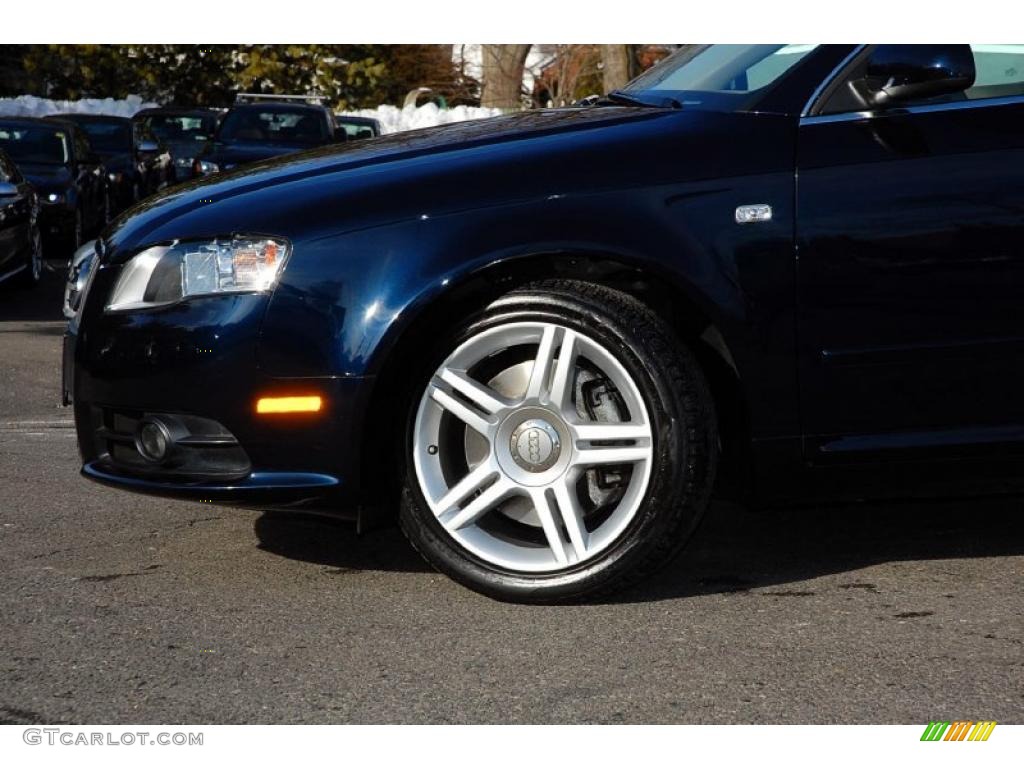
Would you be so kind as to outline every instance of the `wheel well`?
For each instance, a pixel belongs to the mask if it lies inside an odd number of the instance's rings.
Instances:
[[[718,491],[729,493],[745,485],[749,464],[749,431],[746,405],[741,395],[738,372],[722,335],[690,297],[662,278],[613,259],[575,255],[545,254],[498,265],[477,274],[423,309],[394,344],[378,374],[367,413],[375,428],[363,430],[361,489],[364,497],[361,518],[390,517],[396,509],[401,482],[393,472],[403,465],[394,436],[404,430],[406,414],[411,401],[414,376],[409,375],[410,370],[418,370],[431,350],[432,342],[463,319],[505,293],[536,280],[554,277],[578,279],[605,285],[638,298],[660,316],[692,350],[703,367],[715,400],[721,439]]]

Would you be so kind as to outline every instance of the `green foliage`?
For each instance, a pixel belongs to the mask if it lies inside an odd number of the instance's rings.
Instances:
[[[17,81],[26,84],[32,94],[58,99],[123,97],[133,93],[158,103],[228,106],[237,92],[320,94],[335,108],[360,108],[385,103],[401,104],[407,91],[425,85],[451,101],[453,94],[465,102],[475,98],[475,83],[462,82],[451,61],[451,47],[446,45],[108,45],[21,45],[22,76]]]

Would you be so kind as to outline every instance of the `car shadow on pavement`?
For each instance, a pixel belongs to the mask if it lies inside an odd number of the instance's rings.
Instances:
[[[844,573],[886,562],[1024,555],[1024,501],[1015,499],[888,503],[754,511],[725,501],[714,504],[682,556],[644,583],[597,602],[628,603],[667,600],[710,594],[739,593],[772,587],[771,595],[802,596],[814,594],[803,587],[786,588],[821,576]],[[372,570],[426,572],[430,570],[395,527],[382,528],[357,537],[353,524],[310,516],[265,512],[253,526],[262,548],[281,556],[347,570]],[[873,591],[876,585],[854,578],[843,587]]]
[[[397,526],[379,528],[357,535],[354,523],[315,515],[267,511],[254,522],[254,531],[261,549],[286,558],[313,563],[344,571],[353,570],[367,570],[409,572],[428,572],[432,569],[410,546]]]
[[[786,588],[818,577],[851,572],[877,564],[904,561],[995,557],[1024,555],[1024,503],[1019,499],[987,499],[981,500],[916,501],[760,510],[747,509],[735,504],[715,503],[683,554],[653,579],[604,601],[612,603],[654,601],[706,594],[747,592],[768,587],[775,596],[809,596],[814,593],[803,587]],[[876,591],[875,585],[864,580],[853,579],[842,588]]]

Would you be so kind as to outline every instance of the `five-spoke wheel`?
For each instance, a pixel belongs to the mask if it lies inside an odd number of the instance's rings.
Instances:
[[[585,561],[612,543],[634,516],[646,489],[652,458],[651,427],[640,392],[630,376],[602,344],[570,328],[550,322],[515,322],[482,331],[463,343],[437,369],[421,399],[414,435],[414,461],[420,485],[431,509],[447,532],[469,551],[493,565],[524,571],[548,571]],[[489,370],[488,363],[504,355],[499,371]],[[596,503],[590,489],[600,489]]]
[[[695,468],[701,482],[708,485],[713,461],[713,413],[701,372],[656,316],[631,298],[600,286],[560,283],[509,294],[461,331],[429,373],[413,405],[409,438],[410,469],[403,523],[413,542],[434,564],[475,587],[499,596],[544,600],[591,592],[609,580],[625,580],[625,563],[656,551],[675,552],[699,517],[704,500],[687,498],[682,480]],[[673,388],[684,368],[690,407]],[[681,429],[701,417],[704,422],[688,432],[700,438],[688,439]],[[676,536],[675,541],[657,541],[659,535]],[[684,462],[683,454],[700,460]]]

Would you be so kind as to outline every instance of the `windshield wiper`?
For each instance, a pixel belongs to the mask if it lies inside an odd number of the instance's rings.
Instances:
[[[593,102],[594,105],[603,105],[613,104],[652,108],[666,108],[679,109],[683,108],[683,104],[675,98],[669,97],[659,97],[655,100],[642,99],[627,92],[619,90],[613,90],[601,98]]]

